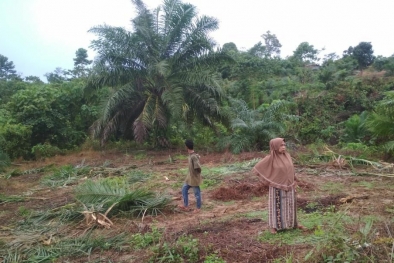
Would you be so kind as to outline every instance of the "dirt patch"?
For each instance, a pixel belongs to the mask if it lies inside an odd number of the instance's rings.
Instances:
[[[347,195],[343,194],[338,194],[340,195],[332,195],[324,197],[312,199],[298,198],[297,201],[297,207],[307,213],[311,213],[319,210],[323,210],[330,207],[331,209],[332,207],[335,212],[337,206],[339,206],[342,204],[341,199],[345,197]]]
[[[256,184],[252,184],[246,183],[243,182],[232,186],[226,187],[221,187],[216,189],[211,192],[210,197],[214,200],[226,201],[237,200],[247,199],[254,196],[262,196],[267,194],[268,192],[268,187],[264,184],[260,183]]]
[[[185,227],[183,231],[176,233],[174,233],[170,236],[173,240],[182,235],[192,235],[199,240],[200,246],[200,258],[204,258],[210,254],[215,253],[227,262],[246,262],[253,263],[268,262],[278,257],[285,256],[287,252],[291,250],[287,245],[278,246],[271,244],[263,243],[258,240],[258,236],[263,230],[267,228],[267,224],[260,219],[243,219],[241,220],[226,222],[214,222],[202,226],[200,225],[190,225]]]

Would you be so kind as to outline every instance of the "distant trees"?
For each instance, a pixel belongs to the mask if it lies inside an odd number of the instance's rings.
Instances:
[[[307,42],[303,42],[299,44],[299,45],[293,53],[293,55],[291,58],[297,61],[307,62],[310,63],[318,61],[318,57],[317,57],[320,51],[317,49],[315,49],[313,45],[311,45]]]
[[[269,58],[277,56],[281,55],[280,54],[280,49],[282,46],[277,38],[275,34],[271,34],[271,33],[272,32],[268,31],[266,33],[261,36],[264,40],[265,45],[263,45],[261,41],[257,43],[251,48],[248,51],[249,54],[254,56],[261,57]]]
[[[138,14],[131,20],[132,30],[104,25],[95,27],[89,30],[98,37],[90,45],[98,54],[93,64],[88,58],[87,50],[83,48],[76,49],[73,69],[57,68],[46,76],[49,83],[45,83],[35,76],[22,77],[17,74],[13,62],[0,55],[0,167],[10,159],[40,157],[67,149],[72,149],[81,145],[92,131],[95,137],[103,144],[109,140],[117,141],[122,139],[131,140],[151,147],[177,145],[185,138],[190,136],[201,142],[201,146],[229,148],[234,152],[263,148],[271,137],[283,135],[303,145],[319,141],[332,144],[358,143],[368,145],[385,145],[386,152],[394,153],[392,130],[392,94],[383,93],[393,88],[394,57],[374,57],[372,46],[369,42],[360,42],[358,46],[348,48],[341,57],[329,53],[318,66],[319,50],[307,42],[300,43],[291,57],[279,58],[281,44],[276,36],[269,31],[261,35],[262,40],[248,50],[241,50],[232,42],[224,44],[220,50],[208,34],[218,28],[218,22],[214,17],[198,16],[195,6],[176,0],[165,0],[164,4],[153,10],[148,10],[142,0],[132,0]],[[385,78],[361,77],[354,72],[355,68],[364,70],[372,64],[368,70],[385,71]]]
[[[372,46],[370,42],[360,42],[357,46],[353,47],[351,46],[347,49],[349,50],[344,51],[344,56],[350,56],[354,58],[357,62],[358,63],[358,67],[361,71],[365,69],[367,67],[373,64],[375,57],[373,54],[374,52],[372,48]]]
[[[16,72],[14,63],[12,61],[8,61],[8,58],[0,54],[0,80],[8,80],[12,79],[19,78],[19,76]]]
[[[68,71],[63,69],[59,67],[58,67],[52,72],[48,73],[44,74],[44,75],[49,83],[61,83],[68,80],[68,75],[69,75]]]
[[[282,46],[279,41],[275,34],[271,34],[270,30],[269,32],[268,30],[266,33],[261,36],[264,40],[265,44],[265,53],[266,57],[280,56],[280,49]]]
[[[384,75],[389,76],[394,76],[394,55],[393,55],[389,57],[385,57],[379,56],[374,60],[374,64],[373,65],[376,70],[380,71],[384,70],[386,74]]]
[[[52,72],[46,73],[45,76],[49,83],[60,83],[72,80],[73,79],[78,79],[87,78],[89,74],[90,70],[89,66],[92,62],[92,60],[88,60],[87,50],[83,48],[79,48],[75,53],[76,57],[74,59],[74,68],[70,70],[58,67]]]
[[[74,60],[74,69],[70,71],[74,78],[76,78],[87,77],[89,73],[89,69],[88,67],[92,62],[92,60],[88,60],[88,57],[87,50],[83,48],[79,48],[75,53],[76,57],[72,60]]]

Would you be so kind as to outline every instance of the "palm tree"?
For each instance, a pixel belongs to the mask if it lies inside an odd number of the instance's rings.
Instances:
[[[283,135],[285,133],[288,122],[293,122],[298,120],[297,116],[289,114],[291,107],[295,105],[290,102],[282,100],[274,101],[269,105],[261,105],[257,110],[250,109],[245,101],[229,98],[230,106],[229,114],[231,119],[231,127],[232,131],[231,135],[224,137],[219,144],[222,148],[229,148],[233,153],[238,153],[244,150],[253,150],[260,149],[260,150],[268,144],[269,140],[279,135]]]
[[[378,142],[383,143],[385,151],[392,154],[394,153],[394,91],[390,91],[385,94],[386,95],[384,99],[378,103],[374,110],[368,117],[366,124],[368,130],[377,138]]]
[[[221,118],[219,103],[222,93],[217,67],[221,61],[230,59],[227,55],[219,50],[214,50],[215,43],[207,34],[218,28],[218,22],[215,18],[205,16],[197,17],[196,7],[190,4],[185,4],[178,0],[165,0],[162,6],[150,11],[141,0],[131,0],[137,9],[137,16],[131,20],[133,31],[128,31],[123,28],[105,25],[94,27],[90,31],[98,36],[97,40],[92,41],[91,47],[98,53],[89,83],[89,87],[96,87],[109,86],[114,88],[114,92],[107,102],[102,116],[94,125],[94,135],[104,143],[115,133],[127,138],[131,138],[139,142],[145,141],[149,136],[153,138],[155,143],[160,143],[159,138],[166,138],[167,127],[171,119],[177,120],[182,119],[190,124],[194,120],[202,121],[206,125],[213,125],[213,120]]]

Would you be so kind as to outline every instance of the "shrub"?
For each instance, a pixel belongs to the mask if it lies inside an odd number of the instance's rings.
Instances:
[[[40,159],[54,156],[58,154],[61,154],[62,152],[59,148],[48,143],[43,143],[45,144],[38,144],[32,147],[32,153],[37,160]]]

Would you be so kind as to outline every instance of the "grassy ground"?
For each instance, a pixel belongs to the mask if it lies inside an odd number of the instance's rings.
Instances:
[[[394,180],[366,165],[352,168],[345,164],[321,163],[312,165],[295,160],[297,174],[301,181],[298,191],[298,219],[308,230],[287,230],[274,235],[269,234],[267,220],[267,190],[250,171],[253,166],[264,154],[256,152],[235,155],[228,153],[200,153],[204,179],[202,187],[203,207],[201,213],[185,212],[176,209],[181,202],[181,186],[186,173],[187,161],[184,151],[143,151],[123,153],[114,151],[110,152],[85,152],[38,161],[17,163],[0,178],[0,257],[4,262],[203,262],[207,263],[238,262],[393,262],[394,236]],[[154,193],[148,208],[138,201],[128,202],[126,206],[116,205],[108,208],[110,200],[123,195],[130,199],[132,195],[143,191]],[[106,197],[95,195],[88,205],[80,201],[94,189],[107,192]],[[195,206],[194,196],[190,190],[191,207]],[[124,204],[121,199],[116,199],[119,204]]]

